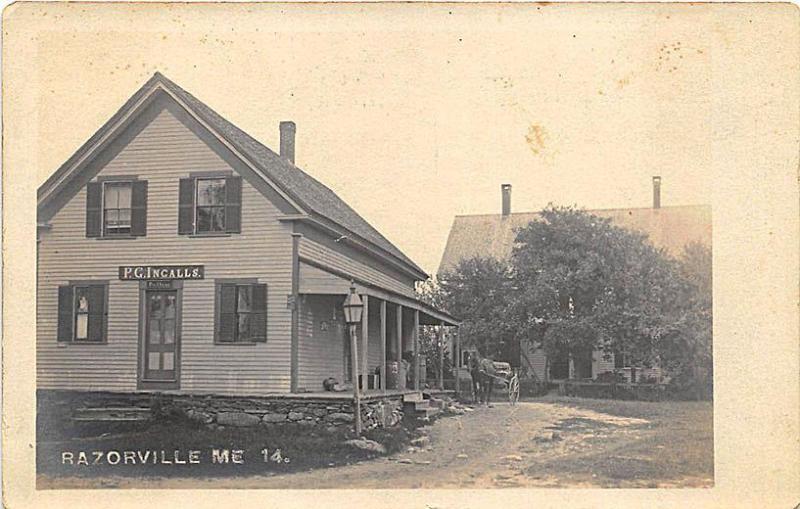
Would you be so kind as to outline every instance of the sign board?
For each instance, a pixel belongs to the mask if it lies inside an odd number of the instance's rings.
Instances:
[[[146,288],[149,290],[169,290],[173,288],[172,281],[168,280],[146,280]]]
[[[148,266],[134,265],[132,266],[119,266],[119,280],[200,280],[204,279],[204,265],[181,265],[159,266]]]

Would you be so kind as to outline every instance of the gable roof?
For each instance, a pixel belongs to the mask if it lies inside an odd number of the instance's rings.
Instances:
[[[610,219],[614,225],[647,234],[651,242],[657,247],[665,248],[671,255],[679,255],[686,244],[696,241],[711,247],[712,238],[711,215],[711,207],[707,205],[688,205],[653,208],[606,209],[585,211],[591,214]],[[456,266],[460,260],[476,257],[490,257],[500,260],[509,260],[514,246],[517,230],[539,217],[539,212],[513,213],[507,216],[497,214],[456,216],[452,226],[438,271],[442,273]]]
[[[137,105],[158,88],[162,87],[173,95],[220,136],[247,158],[248,162],[281,191],[299,205],[303,212],[324,223],[330,222],[394,258],[422,279],[427,278],[427,274],[331,190],[287,160],[283,158],[224,118],[208,106],[157,71],[124,105],[39,188],[38,193],[40,209],[44,200],[49,199],[49,193],[63,180],[68,179],[70,173],[86,157],[91,157],[92,152]]]

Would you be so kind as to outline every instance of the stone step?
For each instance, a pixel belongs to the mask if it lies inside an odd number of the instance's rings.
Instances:
[[[72,417],[72,421],[89,422],[124,421],[144,421],[151,418],[151,409],[144,407],[94,407],[92,408],[79,408],[74,411]]]

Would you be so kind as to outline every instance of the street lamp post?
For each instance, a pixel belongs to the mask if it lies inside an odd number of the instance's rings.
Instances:
[[[356,406],[355,413],[355,426],[356,434],[360,436],[362,431],[361,414],[361,405],[358,372],[357,335],[357,325],[362,321],[363,303],[357,292],[353,281],[351,281],[350,291],[343,305],[344,310],[345,320],[349,327],[351,351],[351,360],[354,397]]]

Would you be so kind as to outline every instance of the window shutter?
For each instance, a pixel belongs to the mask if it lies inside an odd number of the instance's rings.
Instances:
[[[241,194],[242,186],[241,177],[237,176],[231,176],[226,178],[225,219],[225,231],[229,233],[239,233],[241,230]]]
[[[87,341],[102,342],[105,338],[106,315],[105,304],[105,297],[106,285],[93,285],[88,288],[89,311],[88,320],[88,334]]]
[[[236,319],[236,284],[220,284],[218,293],[219,311],[217,329],[217,339],[221,342],[233,342],[235,338],[235,330],[237,326]]]
[[[146,180],[132,182],[131,201],[131,236],[145,236],[147,224],[147,195],[148,183]]]
[[[69,285],[65,285],[58,288],[58,313],[57,340],[60,342],[68,342],[72,341],[73,337],[73,287]]]
[[[267,318],[267,284],[255,284],[252,289],[253,311],[251,318],[252,341],[257,342],[266,342],[267,336],[266,332]]]
[[[88,182],[86,190],[86,237],[100,237],[102,230],[102,183],[96,182]]]
[[[194,207],[195,187],[193,178],[181,178],[179,185],[179,206],[178,233],[182,235],[190,234],[194,233]]]

